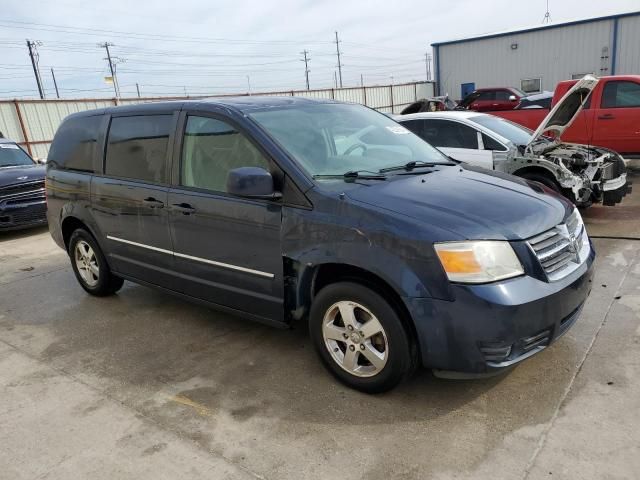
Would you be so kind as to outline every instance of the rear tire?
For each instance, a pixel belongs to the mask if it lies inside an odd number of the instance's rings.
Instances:
[[[110,270],[105,257],[93,236],[85,229],[79,228],[74,231],[70,238],[68,251],[74,273],[82,288],[90,294],[96,296],[107,296],[115,293],[123,286],[124,280],[114,275]]]
[[[368,393],[379,393],[392,389],[412,373],[414,362],[411,342],[397,312],[384,297],[375,291],[356,283],[348,282],[339,282],[325,287],[318,293],[311,307],[309,320],[310,335],[315,348],[323,364],[338,380],[352,388]]]

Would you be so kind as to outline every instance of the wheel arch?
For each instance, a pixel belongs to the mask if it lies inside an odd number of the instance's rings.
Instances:
[[[291,310],[294,321],[305,318],[316,295],[323,287],[343,281],[347,281],[360,284],[373,290],[387,300],[397,313],[410,338],[411,343],[419,355],[420,348],[416,328],[411,315],[399,291],[386,279],[372,271],[354,264],[337,262],[328,262],[312,265],[307,265],[303,268],[299,268],[295,273],[295,280],[286,283],[290,286],[295,286],[295,292],[291,292],[289,298],[293,303]],[[285,268],[285,273],[296,267],[290,259],[289,266]]]

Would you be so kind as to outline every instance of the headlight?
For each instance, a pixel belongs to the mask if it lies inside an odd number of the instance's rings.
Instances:
[[[513,277],[524,274],[524,270],[511,245],[505,241],[464,241],[462,242],[454,242],[436,243],[434,247],[441,263],[450,281],[465,283],[485,283]]]

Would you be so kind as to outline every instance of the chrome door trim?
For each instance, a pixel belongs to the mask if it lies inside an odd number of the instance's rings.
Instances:
[[[159,252],[190,260],[196,261],[207,264],[233,270],[251,274],[267,278],[274,278],[274,274],[239,266],[216,261],[199,257],[184,254],[177,252],[156,247],[132,241],[109,235],[107,235],[107,239]]]

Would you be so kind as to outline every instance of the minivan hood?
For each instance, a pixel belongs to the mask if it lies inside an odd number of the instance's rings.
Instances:
[[[560,142],[562,134],[573,122],[582,109],[585,101],[600,80],[592,75],[586,75],[571,88],[567,92],[551,110],[533,134],[527,148],[530,148],[546,132],[552,132],[556,140]]]
[[[11,185],[23,183],[27,183],[42,180],[44,180],[45,174],[45,166],[34,164],[35,165],[10,167],[0,167],[0,188]]]
[[[465,165],[445,167],[423,175],[412,175],[401,178],[395,177],[387,181],[378,181],[367,186],[350,190],[346,193],[350,198],[394,213],[408,216],[424,223],[453,233],[452,239],[522,240],[543,232],[562,222],[573,207],[568,201],[534,182],[530,183],[518,178],[498,172],[493,172]]]

